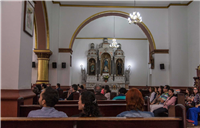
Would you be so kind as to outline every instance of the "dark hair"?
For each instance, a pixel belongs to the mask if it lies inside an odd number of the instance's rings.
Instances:
[[[54,107],[57,102],[58,102],[59,98],[58,92],[52,88],[51,87],[47,87],[42,95],[42,98],[46,101],[46,105],[49,107]]]
[[[170,86],[169,85],[165,85],[166,88],[169,92]]]
[[[122,87],[122,88],[119,89],[120,94],[126,94],[127,90],[126,89]]]
[[[79,86],[81,87],[79,88],[84,89],[84,86],[82,85]]]
[[[47,87],[45,83],[42,83],[42,87],[46,88]]]
[[[108,85],[105,85],[105,87],[106,93],[111,92],[111,91]]]
[[[78,87],[75,83],[74,85],[73,83],[72,88],[77,91],[78,89]]]
[[[57,84],[57,85],[60,89],[60,84],[58,83]]]
[[[173,92],[171,93],[174,93],[174,90],[173,89],[168,89],[171,91]],[[176,96],[174,94],[169,98],[169,100],[174,96]]]
[[[142,94],[139,90],[135,88],[131,88],[131,90],[130,88],[126,94],[126,101],[127,105],[126,108],[128,111],[133,110],[141,110],[139,111],[143,110],[144,102],[144,100]]]
[[[161,92],[160,94],[159,92],[157,93],[161,95],[163,92],[164,94],[163,89],[164,87],[163,86],[159,86],[160,89],[161,87]]]
[[[98,106],[97,101],[96,101],[94,93],[93,93],[89,91],[86,91],[81,93],[81,98],[82,104],[86,104],[84,105],[83,114],[82,112],[81,117],[97,117],[101,116]]]
[[[151,88],[151,92],[155,92],[155,91],[154,87],[149,87]]]
[[[40,93],[42,89],[41,86],[42,85],[36,85],[36,86],[38,89]]]
[[[189,97],[192,93],[193,95],[193,88],[187,88],[187,89],[189,93]]]

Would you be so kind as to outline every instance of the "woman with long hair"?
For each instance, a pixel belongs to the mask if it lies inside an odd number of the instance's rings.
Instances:
[[[185,99],[185,103],[186,111],[190,108],[195,106],[192,105],[192,102],[194,98],[193,89],[191,88],[187,88],[186,91]]]
[[[110,100],[111,91],[108,85],[105,85],[104,91],[105,93],[105,97],[108,99],[106,100]]]
[[[152,117],[154,116],[153,113],[145,111],[143,111],[144,101],[142,94],[139,90],[135,88],[131,88],[126,94],[126,101],[127,105],[126,107],[127,111],[125,111],[117,115],[117,117]]]
[[[150,94],[149,98],[150,96],[150,104],[154,99],[156,94],[154,88],[155,87],[150,87],[149,90]]]
[[[163,86],[159,86],[157,95],[155,99],[151,102],[151,105],[155,104],[156,102],[157,104],[157,99],[164,93],[163,90],[164,87]]]
[[[95,97],[94,93],[93,93],[89,91],[84,91],[86,92],[82,92],[79,98],[78,105],[78,109],[83,111],[77,116],[82,117],[97,117],[101,116],[97,102],[95,98]]]
[[[164,113],[167,112],[168,112],[168,107],[171,105],[175,105],[176,99],[177,98],[174,94],[174,90],[173,89],[169,89],[169,96],[165,102],[164,101],[163,107],[161,107],[153,111],[155,117],[157,117],[168,116]]]

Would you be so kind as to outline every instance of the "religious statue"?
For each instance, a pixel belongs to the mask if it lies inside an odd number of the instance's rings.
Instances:
[[[118,60],[117,65],[117,75],[122,75],[122,64],[121,60]]]
[[[95,75],[95,64],[93,59],[90,65],[90,75]]]
[[[109,72],[108,63],[108,59],[106,54],[105,57],[103,64],[104,64],[103,72]]]

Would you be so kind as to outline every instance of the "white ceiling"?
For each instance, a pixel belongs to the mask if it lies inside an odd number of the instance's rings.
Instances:
[[[134,6],[134,2],[135,4],[135,6],[149,6],[147,7],[155,6],[159,6],[157,7],[164,6],[168,6],[170,4],[186,4],[190,1],[182,1],[184,0],[178,1],[155,1],[145,0],[147,1],[140,0],[133,2],[135,1],[59,1],[55,0],[55,2],[59,2],[63,5],[92,5],[107,6]]]

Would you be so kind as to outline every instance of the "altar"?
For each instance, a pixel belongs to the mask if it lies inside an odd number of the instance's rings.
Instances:
[[[109,85],[112,92],[118,92],[119,88],[124,87],[124,88],[128,86],[129,84],[129,78],[130,70],[124,68],[125,60],[124,52],[121,48],[121,44],[120,43],[118,48],[114,48],[110,47],[110,43],[109,43],[107,38],[104,38],[102,44],[101,42],[97,48],[96,49],[94,43],[91,43],[90,48],[88,51],[87,60],[87,71],[86,73],[85,69],[81,69],[82,77],[82,84],[86,85],[86,89],[93,89],[97,85],[103,86],[105,85]]]

